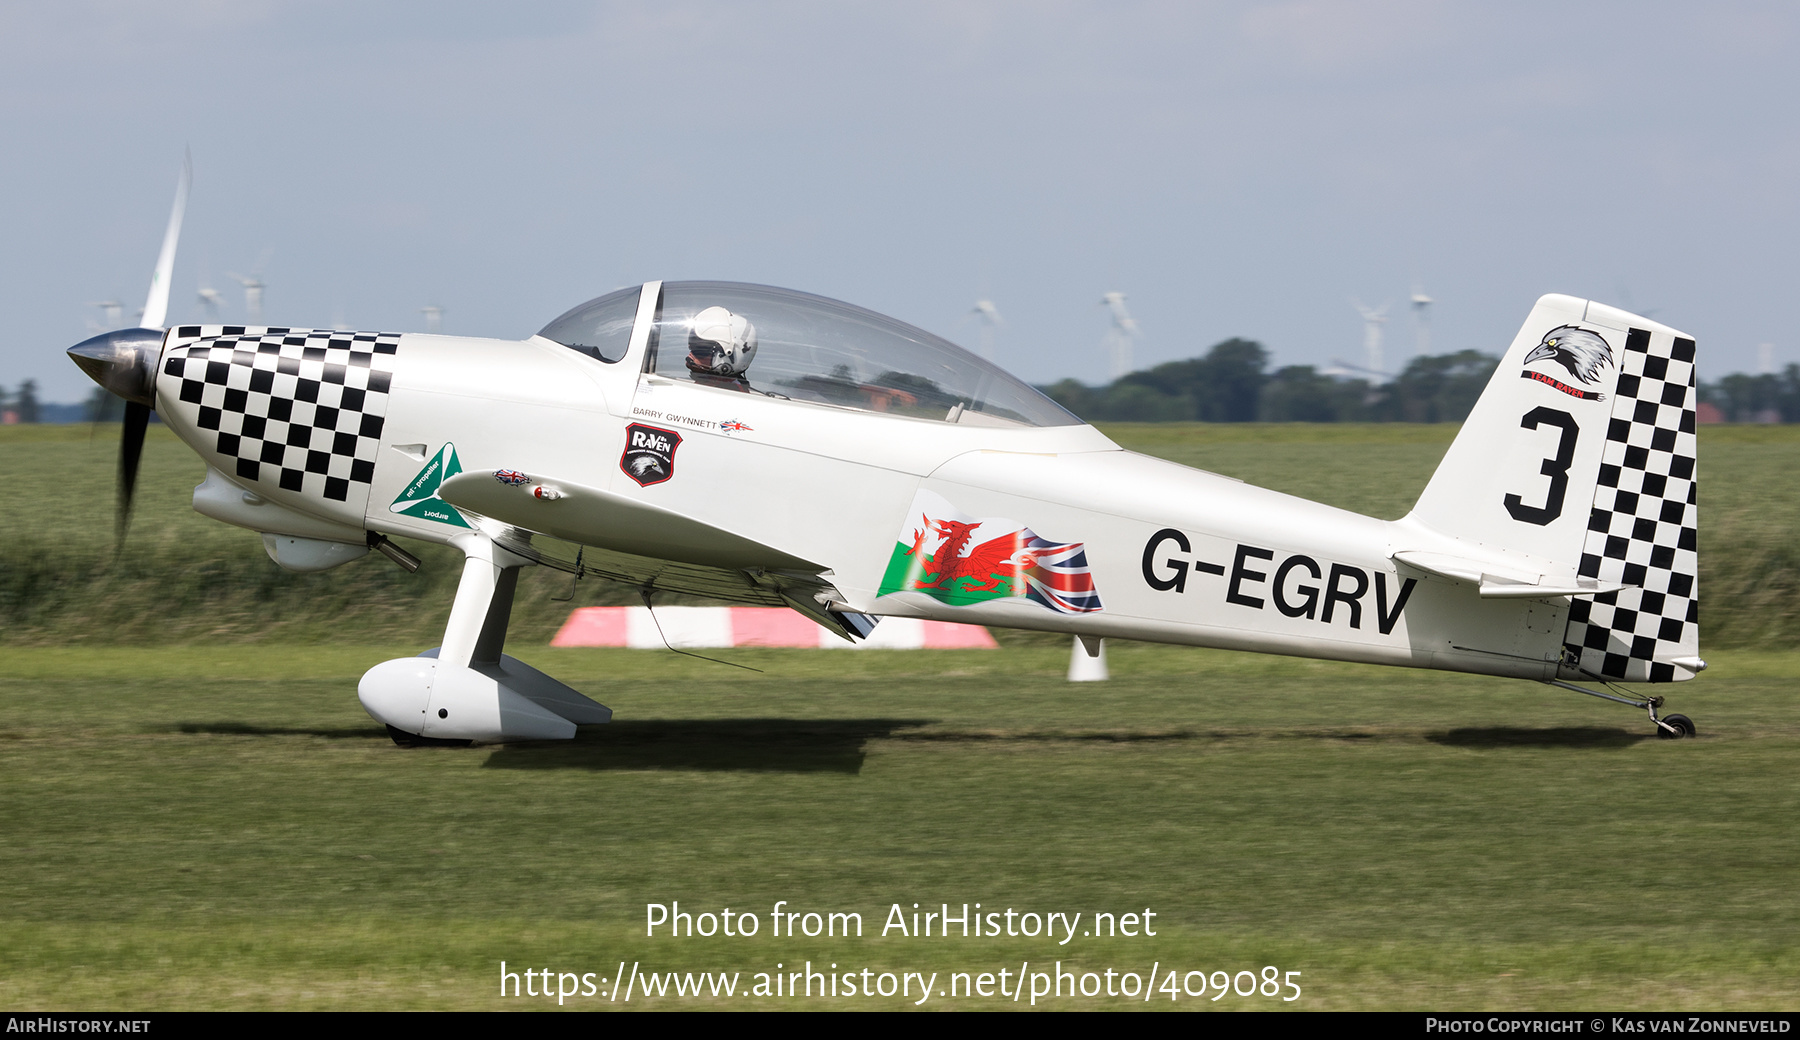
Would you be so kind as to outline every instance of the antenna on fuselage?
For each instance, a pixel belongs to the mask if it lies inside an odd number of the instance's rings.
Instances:
[[[656,616],[652,602],[653,584],[647,584],[639,588],[639,590],[644,606],[666,648],[674,653],[720,664],[761,673],[763,669],[740,663],[709,657],[674,647],[669,641],[661,626],[660,621]]]

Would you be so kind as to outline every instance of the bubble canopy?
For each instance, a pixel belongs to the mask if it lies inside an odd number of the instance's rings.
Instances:
[[[857,306],[802,292],[744,283],[691,281],[662,283],[643,371],[727,393],[748,392],[799,402],[971,425],[1052,427],[1081,424],[1077,418],[1027,384],[952,343],[910,325]],[[539,335],[610,364],[626,357],[641,290],[633,286],[578,306],[546,326]],[[710,307],[721,307],[750,321],[758,347],[743,381],[725,385],[717,377],[697,378],[685,364],[693,318]]]

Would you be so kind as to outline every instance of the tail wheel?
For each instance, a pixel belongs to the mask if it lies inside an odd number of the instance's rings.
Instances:
[[[1657,727],[1657,737],[1664,739],[1676,739],[1696,737],[1697,733],[1694,723],[1687,716],[1679,714],[1672,714],[1662,718],[1661,722],[1666,725]]]

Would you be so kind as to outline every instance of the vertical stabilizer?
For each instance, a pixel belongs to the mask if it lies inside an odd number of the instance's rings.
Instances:
[[[1593,302],[1552,294],[1539,300],[1404,526],[1414,525],[1449,539],[1471,558],[1502,561],[1514,573],[1538,574],[1546,587],[1590,586],[1596,593],[1571,597],[1562,674],[1566,678],[1660,681],[1690,678],[1697,669],[1697,552],[1694,340],[1672,328]]]

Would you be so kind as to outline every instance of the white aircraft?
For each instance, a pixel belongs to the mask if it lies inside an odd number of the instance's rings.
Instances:
[[[1697,675],[1694,341],[1669,327],[1599,304],[1556,294],[1540,298],[1411,514],[1385,522],[1130,452],[991,363],[922,330],[849,304],[784,289],[725,282],[649,282],[583,303],[524,340],[163,322],[182,195],[172,218],[142,327],[100,335],[69,350],[83,370],[129,403],[121,457],[121,532],[150,408],[208,464],[192,501],[199,513],[262,533],[269,556],[288,569],[322,571],[377,550],[411,570],[419,562],[391,539],[411,538],[453,546],[467,557],[441,648],[374,666],[358,684],[361,703],[402,744],[569,738],[611,710],[502,652],[517,574],[533,565],[740,603],[788,606],[849,639],[865,637],[884,615],[1073,633],[1093,655],[1109,637],[1467,672],[1538,681],[1647,709],[1660,737],[1693,736],[1693,722],[1610,684],[1681,681]]]

